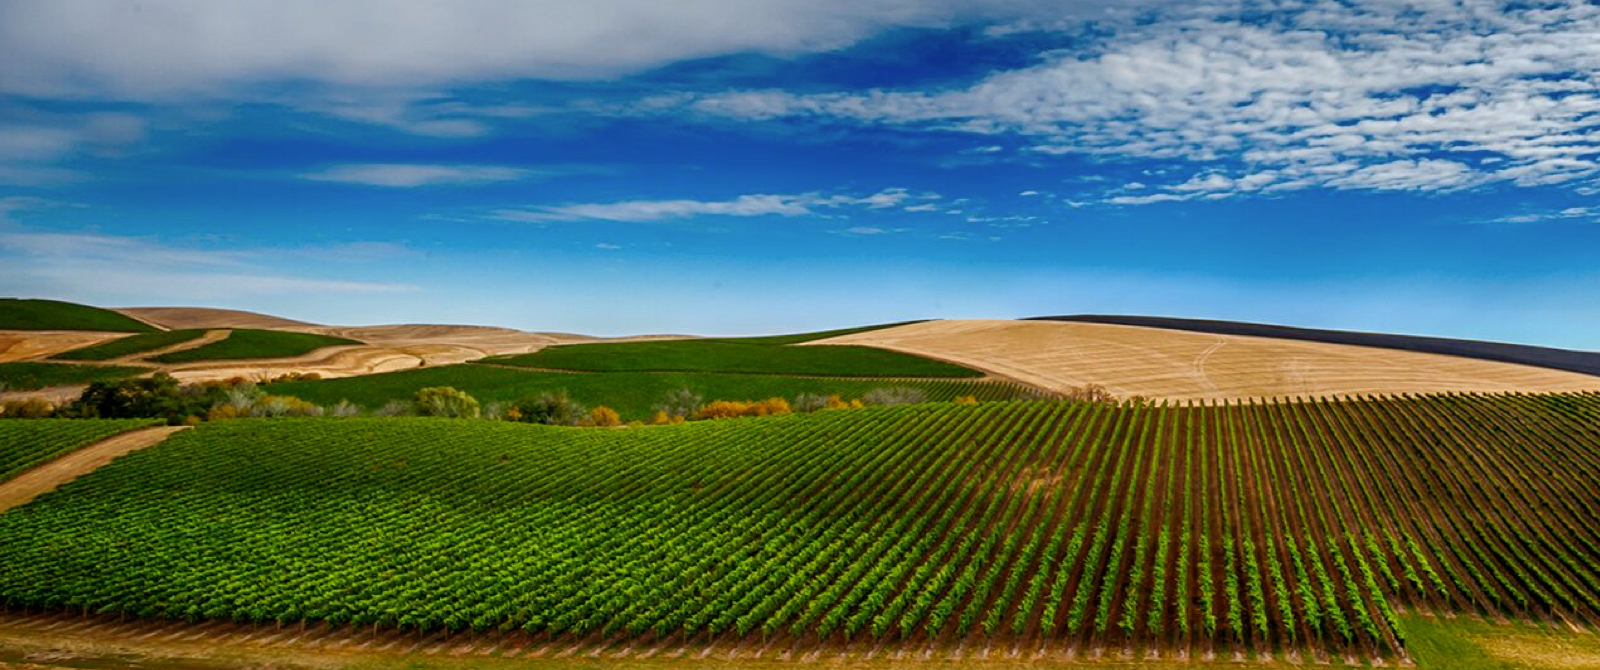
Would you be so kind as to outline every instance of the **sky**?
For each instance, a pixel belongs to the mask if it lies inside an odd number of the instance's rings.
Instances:
[[[0,9],[0,293],[120,306],[183,305],[246,309],[328,324],[466,323],[597,334],[787,332],[922,318],[1003,318],[1082,313],[1166,315],[1449,336],[1600,350],[1600,1],[1502,2],[1483,0],[958,0],[525,0],[340,0],[10,0]]]

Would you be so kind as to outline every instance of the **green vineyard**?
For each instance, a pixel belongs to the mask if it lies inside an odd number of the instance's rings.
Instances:
[[[35,466],[94,442],[127,431],[160,423],[156,420],[138,419],[110,420],[9,419],[0,421],[0,483]]]
[[[244,420],[204,425],[107,466],[0,518],[0,600],[9,607],[134,616],[435,631],[465,630],[564,639],[747,641],[784,645],[897,644],[926,649],[993,643],[1021,649],[1105,649],[1171,658],[1206,654],[1297,655],[1328,660],[1406,657],[1402,613],[1417,611],[1600,625],[1600,394],[1448,395],[1363,400],[1129,407],[1052,401],[894,407],[632,429],[573,429],[440,419]]]

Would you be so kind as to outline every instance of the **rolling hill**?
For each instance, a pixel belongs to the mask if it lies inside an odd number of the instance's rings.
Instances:
[[[1600,389],[1600,377],[1564,370],[1432,353],[1274,337],[1205,333],[1163,328],[1086,322],[986,320],[955,320],[926,322],[814,341],[803,346],[840,344],[874,346],[955,362],[1059,392],[1096,383],[1119,395],[1174,399],[1207,399],[1443,392],[1544,392]]]

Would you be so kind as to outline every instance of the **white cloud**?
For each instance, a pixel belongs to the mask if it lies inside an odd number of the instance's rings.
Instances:
[[[622,246],[616,244],[608,243],[598,243],[593,246],[597,249],[606,250],[619,250],[623,248]]]
[[[534,174],[531,170],[502,166],[468,165],[386,164],[350,164],[332,166],[321,170],[300,174],[301,179],[385,187],[411,187],[453,185],[470,185],[522,179]]]
[[[1600,6],[1575,0],[1510,6],[1492,0],[1417,3],[1398,0],[1367,0],[1350,3],[1268,3],[1267,8],[1222,1],[1172,7],[1157,20],[1125,23],[1085,49],[1049,54],[1037,65],[996,73],[969,87],[927,91],[888,90],[811,94],[772,90],[740,91],[702,97],[686,103],[703,114],[741,119],[814,118],[1029,138],[1035,154],[1077,154],[1209,164],[1215,188],[1198,183],[1163,194],[1115,197],[1125,204],[1314,188],[1449,190],[1484,184],[1595,184],[1600,164]]]
[[[1600,222],[1600,207],[1579,206],[1566,208],[1554,211],[1546,211],[1504,216],[1490,220],[1491,223],[1535,223],[1549,221],[1576,220],[1585,219],[1595,222]]]
[[[1069,4],[1039,0],[724,0],[616,0],[503,2],[499,0],[344,0],[334,3],[306,0],[14,0],[0,6],[0,90],[37,96],[106,94],[134,98],[224,93],[228,88],[258,82],[318,82],[342,87],[407,88],[526,78],[565,79],[609,78],[685,59],[744,52],[787,55],[841,48],[891,26],[938,27],[965,20],[1007,20],[1030,14],[1097,16],[1120,4],[1111,0],[1077,0]]]
[[[129,296],[169,296],[173,299],[225,300],[242,295],[282,295],[287,292],[389,293],[415,290],[409,285],[294,276],[256,266],[253,262],[269,255],[261,252],[203,249],[173,245],[151,239],[84,233],[65,233],[20,230],[0,233],[0,279],[6,286],[27,287],[32,295],[69,295],[111,290]],[[303,248],[287,253],[314,257],[319,248]]]
[[[770,194],[756,194],[742,195],[729,200],[639,200],[604,203],[582,203],[524,209],[502,209],[491,213],[491,217],[503,220],[540,223],[557,221],[602,220],[624,222],[648,222],[685,219],[701,216],[750,217],[771,216],[795,217],[816,214],[817,210],[856,207],[871,209],[885,209],[895,207],[909,200],[931,200],[940,198],[939,194],[927,193],[912,194],[905,189],[893,188],[865,196],[831,195],[812,193],[790,195]]]

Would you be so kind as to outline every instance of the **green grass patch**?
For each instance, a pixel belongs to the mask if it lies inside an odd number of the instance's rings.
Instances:
[[[912,387],[923,389],[932,401],[945,401],[972,394],[980,400],[1014,399],[1031,395],[1028,388],[1006,383],[964,380],[931,380],[885,381],[710,373],[640,372],[610,373],[569,373],[543,372],[482,365],[463,364],[327,380],[277,383],[264,387],[269,394],[294,396],[325,406],[345,399],[372,410],[391,400],[410,400],[421,387],[451,386],[469,393],[482,402],[511,401],[542,392],[565,391],[585,406],[609,405],[627,419],[646,419],[671,390],[687,387],[706,399],[749,400],[779,397],[791,399],[803,393],[855,398],[877,387]]]
[[[1592,633],[1576,633],[1569,629],[1552,626],[1515,623],[1502,625],[1465,617],[1452,619],[1406,616],[1403,621],[1412,658],[1421,670],[1536,670],[1551,668],[1600,667],[1600,637]]]
[[[710,372],[785,375],[807,375],[849,377],[906,377],[947,378],[980,377],[983,373],[962,366],[903,353],[861,346],[789,346],[758,341],[726,339],[685,340],[578,344],[549,347],[529,354],[491,358],[487,362],[524,367],[595,372]]]
[[[204,329],[188,329],[139,334],[58,354],[51,358],[61,360],[102,361],[165,348],[200,338],[208,331]]]
[[[270,330],[244,329],[234,329],[227,338],[192,349],[179,351],[155,357],[150,360],[165,363],[179,363],[201,361],[282,358],[298,356],[328,346],[361,344],[357,340],[317,334]]]
[[[52,300],[8,298],[0,298],[0,330],[56,330],[130,332],[154,332],[159,329],[114,311],[73,303]]]
[[[58,363],[24,362],[0,363],[0,384],[11,390],[36,390],[49,387],[86,384],[98,381],[112,381],[135,376],[148,372],[149,368],[126,366],[95,366]]]
[[[112,420],[84,419],[0,419],[0,482],[6,481],[26,470],[87,445],[117,434],[137,428],[160,424],[160,420],[140,419]]]

